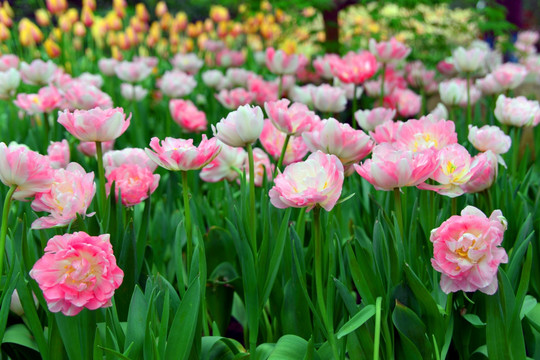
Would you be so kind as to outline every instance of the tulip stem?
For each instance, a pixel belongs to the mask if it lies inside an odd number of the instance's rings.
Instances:
[[[102,142],[96,141],[96,153],[98,165],[99,189],[98,206],[100,211],[101,219],[106,219],[105,213],[106,203],[105,177],[104,174],[103,155],[102,146]]]
[[[288,144],[290,140],[291,135],[289,134],[287,134],[285,138],[285,139],[281,152],[276,168],[274,171],[274,178],[276,177],[281,168],[286,151]]]
[[[357,91],[357,85],[358,84],[354,83],[353,92],[352,115],[351,121],[353,129],[356,129],[357,127],[356,121],[355,120],[355,114],[357,110],[357,99],[356,95]]]
[[[250,224],[252,248],[254,256],[257,257],[257,242],[256,233],[257,235],[256,226],[256,219],[255,196],[255,186],[254,182],[255,178],[254,171],[254,164],[253,149],[251,144],[247,144],[248,157],[249,165],[249,186],[250,208]]]
[[[404,235],[403,217],[402,214],[401,194],[399,188],[394,188],[393,193],[394,191],[394,199],[395,211],[399,229],[400,233],[400,239],[403,239]]]
[[[191,260],[193,251],[192,230],[191,212],[190,211],[189,194],[188,175],[187,171],[181,171],[182,179],[182,186],[184,206],[184,213],[186,233],[186,267],[189,276],[189,271],[191,264]]]
[[[451,199],[451,215],[457,215],[457,197],[456,199],[455,197]]]
[[[5,249],[5,245],[7,233],[8,226],[7,226],[9,214],[9,210],[11,203],[13,195],[18,185],[12,185],[9,189],[4,202],[2,217],[2,222],[0,230],[0,277],[3,273],[3,265]]]
[[[384,89],[385,77],[386,63],[383,63],[382,66],[381,80],[380,93],[380,102],[379,106],[382,107],[383,107],[384,101]]]
[[[467,82],[466,86],[467,92],[467,127],[472,124],[472,110],[471,106],[470,89],[470,74],[468,71],[466,77]]]
[[[282,75],[279,76],[278,87],[278,100],[282,98],[283,77]]]
[[[315,288],[317,301],[321,315],[322,321],[326,328],[328,341],[332,348],[334,359],[340,359],[335,338],[332,319],[328,319],[325,302],[324,291],[324,284],[322,272],[323,265],[322,252],[322,248],[323,248],[321,236],[320,213],[321,208],[318,205],[313,210],[313,224],[314,246],[314,256]]]

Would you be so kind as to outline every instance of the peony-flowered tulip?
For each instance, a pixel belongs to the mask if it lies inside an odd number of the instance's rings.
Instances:
[[[484,65],[484,60],[487,54],[485,50],[478,48],[474,48],[466,49],[462,47],[458,47],[453,53],[453,62],[456,68],[459,72],[466,73],[473,73],[481,70]]]
[[[219,93],[215,95],[216,99],[226,108],[232,110],[237,108],[243,105],[247,105],[253,102],[254,98],[255,98],[254,94],[242,88],[236,88],[231,90],[227,90],[223,89]]]
[[[367,132],[375,130],[376,127],[389,121],[392,121],[396,114],[396,110],[379,107],[380,108],[374,108],[370,110],[357,110],[354,116],[358,124],[363,130]]]
[[[377,60],[382,63],[388,63],[394,61],[398,61],[402,60],[408,56],[411,51],[411,49],[401,42],[392,37],[389,41],[384,41],[377,43],[374,39],[370,39],[369,44],[369,49],[372,54],[374,54]]]
[[[122,204],[127,207],[135,206],[149,197],[155,190],[159,183],[160,175],[154,174],[148,167],[133,163],[124,163],[117,167],[107,168],[106,179],[107,179],[106,190],[109,196],[113,181],[115,185],[115,195],[117,202],[120,194]]]
[[[498,174],[498,165],[497,156],[489,150],[488,151],[478,154],[473,158],[473,163],[479,163],[483,164],[483,167],[479,168],[467,182],[460,186],[465,193],[475,193],[483,191],[492,186]]]
[[[321,151],[317,151],[309,156],[305,161],[295,163],[286,167],[283,173],[279,174],[274,180],[275,184],[269,192],[270,200],[273,205],[278,208],[285,208],[292,207],[301,208],[306,207],[308,212],[316,206],[320,206],[327,211],[332,210],[341,195],[344,178],[344,171],[343,166],[336,156],[325,154]]]
[[[213,135],[229,146],[238,147],[244,147],[255,142],[261,134],[264,122],[263,113],[261,107],[245,105],[239,107],[237,110],[229,113],[226,118],[222,118],[216,125],[212,125]]]
[[[496,155],[499,163],[506,167],[506,165],[501,155],[509,151],[512,144],[511,137],[505,134],[499,127],[486,125],[480,128],[469,125],[468,140],[476,149],[482,152],[492,151]]]
[[[160,166],[166,169],[176,171],[184,171],[200,169],[206,165],[218,155],[220,148],[216,138],[208,139],[204,134],[198,147],[193,144],[193,139],[176,139],[168,137],[161,141],[156,137],[151,138],[150,147],[145,149],[146,153],[150,159]]]
[[[422,151],[431,148],[436,150],[440,150],[449,145],[457,143],[457,134],[455,131],[455,123],[450,120],[434,120],[428,117],[424,117],[418,120],[413,119],[404,123],[399,132],[396,142],[397,147],[406,149],[415,152]]]
[[[286,135],[274,126],[271,120],[267,119],[264,122],[263,129],[259,139],[263,147],[272,158],[277,161],[280,157],[285,141]],[[296,137],[291,137],[284,154],[283,165],[287,165],[296,162],[301,161],[309,151],[302,137]]]
[[[114,69],[116,74],[118,78],[126,82],[134,83],[142,81],[150,75],[152,71],[152,67],[148,66],[145,62],[141,61],[130,62],[126,61],[122,61],[116,65]]]
[[[527,69],[523,65],[512,63],[506,63],[496,68],[492,73],[493,76],[499,85],[503,90],[510,90],[516,88],[523,83],[527,74]]]
[[[313,152],[319,150],[325,153],[337,156],[345,168],[346,173],[350,165],[358,162],[369,154],[373,148],[374,144],[368,135],[361,130],[355,130],[348,124],[339,123],[335,118],[330,118],[326,120],[322,120],[320,124],[310,131],[301,135],[309,149]]]
[[[528,126],[536,126],[540,121],[540,105],[538,101],[527,100],[525,97],[521,96],[514,98],[508,98],[501,94],[497,99],[495,111],[495,117],[503,124],[519,127]]]
[[[450,80],[444,81],[439,84],[439,92],[441,97],[441,101],[445,104],[449,106],[454,106],[467,107],[467,80],[455,78]],[[470,92],[470,103],[474,104],[481,98],[481,93],[479,89],[475,86],[471,85],[469,90]]]
[[[200,171],[200,177],[203,181],[210,182],[218,182],[224,179],[231,181],[235,180],[239,176],[239,172],[247,159],[247,152],[242,148],[228,146],[218,140],[218,143],[221,148],[220,153]]]
[[[96,191],[96,186],[94,182],[94,172],[86,173],[82,167],[76,163],[69,163],[65,169],[58,169],[54,171],[53,181],[50,188],[47,191],[38,193],[32,203],[32,209],[35,211],[42,211],[50,213],[50,216],[40,217],[32,223],[32,229],[43,229],[61,226],[66,226],[72,221],[76,219],[78,214],[83,217],[87,216],[86,212],[91,203]]]
[[[222,72],[218,70],[208,70],[202,73],[202,79],[205,85],[211,88],[217,88],[222,84],[224,80],[224,76]]]
[[[169,102],[169,109],[171,113],[173,120],[181,127],[188,132],[200,132],[206,130],[207,126],[207,122],[206,115],[203,111],[199,111],[195,105],[189,100],[174,99]]]
[[[472,158],[466,148],[456,143],[446,146],[437,153],[439,164],[431,175],[430,178],[439,183],[439,185],[433,185],[425,183],[418,185],[418,189],[430,190],[435,191],[440,194],[453,198],[461,195],[465,193],[462,185],[466,184],[469,180],[485,169],[489,160],[486,156],[479,156]]]
[[[438,164],[435,158],[433,149],[429,149],[419,152],[398,149],[389,143],[383,143],[374,147],[372,151],[372,158],[365,161],[360,165],[354,164],[353,166],[357,173],[370,183],[378,190],[384,190],[389,191],[398,188],[409,186],[415,186],[422,183],[431,176]]]
[[[32,85],[40,85],[40,86],[49,84],[52,80],[55,73],[58,67],[50,60],[46,62],[40,59],[36,59],[29,64],[25,62],[21,63],[20,71],[21,77],[24,83]]]
[[[476,81],[476,85],[482,92],[482,93],[487,95],[498,94],[503,93],[504,89],[497,81],[493,75],[494,74],[489,74],[484,77],[485,78],[477,79]]]
[[[4,72],[12,68],[16,70],[19,66],[19,57],[13,54],[6,54],[4,55],[0,55],[0,72]]]
[[[369,133],[372,138],[377,144],[386,143],[393,143],[398,139],[398,135],[400,130],[404,123],[401,121],[392,122],[394,121],[389,121],[375,127],[375,131],[370,131]]]
[[[52,85],[40,89],[37,94],[18,94],[17,98],[14,102],[14,104],[29,115],[34,115],[40,113],[50,113],[54,110],[60,108],[63,98],[59,91]]]
[[[430,240],[433,244],[434,255],[431,261],[434,269],[442,274],[440,282],[441,289],[446,293],[461,291],[470,292],[479,290],[489,295],[494,294],[498,289],[497,274],[499,264],[508,262],[508,257],[504,248],[500,247],[508,223],[500,210],[495,210],[489,218],[480,210],[472,206],[468,206],[458,215],[452,216],[431,232]]]
[[[436,107],[428,114],[431,115],[436,119],[439,120],[444,120],[449,118],[449,113],[447,109],[444,104],[440,103],[438,103]]]
[[[203,65],[205,63],[194,53],[182,54],[180,53],[175,55],[171,61],[171,63],[175,69],[177,69],[181,71],[192,75],[197,73]]]
[[[14,199],[24,201],[37,193],[47,191],[53,181],[52,177],[53,171],[46,157],[28,149],[27,147],[16,144],[11,144],[8,146],[2,142],[0,144],[0,181],[7,186],[17,186],[13,196]]]
[[[116,67],[119,63],[119,61],[113,58],[100,58],[98,62],[98,67],[101,72],[105,75],[108,76],[112,76],[116,74],[115,69]]]
[[[180,98],[190,94],[196,86],[198,84],[192,76],[187,74],[181,71],[176,70],[165,72],[159,83],[159,88],[163,94],[169,97],[174,98]]]
[[[61,312],[68,316],[75,316],[84,308],[91,310],[112,306],[111,300],[116,289],[121,285],[124,275],[122,270],[117,266],[112,247],[109,233],[97,236],[91,236],[84,232],[76,232],[72,234],[57,235],[50,239],[44,250],[45,254],[34,265],[29,275],[35,279],[43,293],[44,297],[51,312]]]
[[[82,141],[104,142],[113,140],[117,138],[125,132],[129,125],[131,116],[126,119],[123,109],[119,108],[103,110],[99,108],[95,108],[91,110],[76,110],[73,112],[66,110],[63,112],[59,112],[58,122],[65,127],[67,131],[71,133],[76,138]]]
[[[265,56],[265,62],[267,67],[272,73],[280,75],[293,74],[297,71],[298,65],[298,55],[294,54],[288,55],[282,50],[276,50],[271,47],[266,49]]]
[[[19,73],[16,69],[12,68],[5,71],[0,71],[0,99],[6,100],[10,98],[15,95],[17,88],[19,87],[21,78]]]
[[[279,98],[278,93],[279,91],[279,87],[277,83],[269,81],[265,81],[262,77],[258,76],[249,76],[248,81],[248,91],[255,96],[255,102],[260,105],[263,106],[265,102],[273,101],[277,101]]]
[[[422,100],[421,96],[409,89],[395,89],[390,96],[395,99],[395,106],[399,114],[404,117],[408,118],[417,114],[421,110]]]
[[[324,84],[319,86],[311,88],[311,97],[314,108],[317,110],[324,113],[330,112],[331,113],[339,113],[345,110],[346,105],[347,101],[344,90],[338,87],[334,87],[327,84]]]
[[[314,123],[320,120],[319,117],[304,104],[300,103],[293,103],[292,106],[287,98],[272,102],[266,102],[264,105],[265,110],[275,127],[286,134],[296,136],[298,136],[302,133],[311,129]]]
[[[334,77],[331,66],[332,61],[341,58],[336,54],[325,54],[324,56],[320,56],[316,57],[313,61],[313,66],[318,75],[324,79],[330,80]]]
[[[66,85],[63,93],[66,104],[62,107],[71,110],[90,110],[95,108],[108,109],[112,108],[113,104],[110,96],[96,87],[79,80],[73,80]]]
[[[84,72],[76,78],[76,79],[81,81],[87,84],[92,85],[98,88],[102,87],[104,83],[104,81],[101,75],[97,74],[87,73],[89,72]]]
[[[143,99],[147,96],[148,92],[149,91],[139,85],[135,85],[128,83],[122,83],[121,86],[121,94],[124,99],[131,101],[139,101]]]
[[[65,168],[69,162],[70,158],[70,150],[69,145],[66,139],[58,142],[51,142],[47,149],[47,157],[49,161],[52,168],[54,169]]]
[[[367,51],[362,51],[358,53],[352,52],[347,53],[343,58],[335,59],[331,60],[331,66],[333,74],[343,83],[352,83],[356,85],[360,85],[375,74],[377,70],[377,62],[375,56],[371,53]]]

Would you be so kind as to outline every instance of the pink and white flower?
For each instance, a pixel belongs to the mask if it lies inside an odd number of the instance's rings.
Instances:
[[[509,151],[512,144],[511,137],[505,134],[499,127],[486,125],[479,128],[475,126],[469,125],[468,141],[477,149],[482,152],[492,151],[496,155],[499,163],[506,167],[506,165],[501,155]]]
[[[272,102],[265,102],[264,107],[266,112],[276,128],[289,135],[297,136],[306,131],[310,130],[315,122],[320,121],[319,117],[304,104],[300,103],[291,103],[287,98]]]
[[[238,107],[252,103],[255,97],[254,94],[242,88],[236,88],[231,90],[227,90],[223,89],[219,93],[215,95],[216,99],[225,107],[230,110],[237,109]]]
[[[82,141],[104,142],[113,140],[117,138],[125,132],[129,125],[131,116],[126,119],[123,109],[119,108],[103,110],[99,108],[95,108],[91,110],[76,110],[73,112],[66,110],[63,112],[59,112],[58,122],[66,128],[73,136]]]
[[[49,84],[52,80],[55,73],[58,67],[53,62],[49,60],[46,62],[40,59],[36,59],[29,64],[25,62],[21,62],[20,71],[21,77],[24,83],[32,85],[45,85]]]
[[[333,87],[327,84],[322,85],[318,86],[311,89],[311,97],[313,105],[316,109],[324,113],[338,113],[344,111],[347,103],[347,101],[344,90],[338,87]]]
[[[286,135],[274,126],[271,120],[267,119],[264,122],[263,129],[259,139],[263,147],[273,159],[277,161],[279,158],[285,141]],[[302,137],[298,137],[292,136],[290,139],[284,154],[283,165],[287,165],[296,162],[301,161],[309,151],[307,146]]]
[[[152,72],[152,67],[147,65],[144,61],[136,61],[132,62],[126,61],[122,61],[115,66],[114,70],[118,78],[126,82],[134,83],[142,81],[148,77]]]
[[[218,140],[218,144],[222,147],[220,153],[209,163],[202,169],[199,175],[202,180],[208,182],[218,182],[224,179],[231,181],[235,180],[239,175],[238,170],[240,172],[247,158],[247,153],[242,147],[232,147],[223,143]]]
[[[159,88],[163,94],[169,97],[174,98],[180,98],[190,94],[193,91],[197,84],[193,76],[187,74],[181,71],[177,70],[167,71],[160,80]]]
[[[124,275],[121,269],[117,266],[110,240],[110,235],[91,236],[83,232],[76,232],[72,234],[57,235],[50,239],[44,250],[45,254],[34,265],[29,275],[35,279],[43,293],[44,297],[51,312],[61,312],[68,316],[75,316],[84,308],[94,310],[103,307],[108,307],[112,305],[111,300],[116,289],[121,285]]]
[[[264,120],[262,109],[257,106],[244,105],[239,107],[237,110],[229,113],[226,118],[222,118],[216,125],[212,125],[213,135],[229,146],[238,147],[243,147],[256,141],[260,135],[262,131]]]
[[[377,43],[374,39],[370,39],[369,44],[369,49],[372,54],[374,54],[378,61],[384,63],[388,63],[394,61],[398,61],[402,60],[408,56],[411,51],[411,49],[401,42],[392,37],[389,41],[382,41]]]
[[[266,49],[265,56],[265,62],[267,67],[272,73],[280,75],[290,74],[294,74],[297,70],[298,66],[298,55],[294,54],[290,55],[281,50],[276,50],[271,47]]]
[[[503,124],[519,127],[528,126],[537,126],[540,122],[540,105],[538,101],[527,100],[525,97],[521,96],[514,98],[508,98],[501,94],[497,99],[495,111],[495,117]]]
[[[47,157],[49,160],[50,164],[53,169],[65,168],[69,162],[70,158],[70,150],[69,145],[66,139],[58,142],[51,142],[47,149]]]
[[[198,110],[196,106],[189,100],[173,99],[169,103],[169,109],[171,113],[173,120],[180,126],[185,130],[189,132],[200,132],[206,130],[208,122],[207,123],[206,114],[202,111]]]
[[[433,244],[434,255],[431,261],[434,269],[442,273],[440,284],[442,290],[446,293],[461,291],[470,292],[479,290],[489,295],[494,294],[498,289],[497,276],[499,264],[508,262],[508,257],[504,248],[500,247],[508,223],[500,210],[495,210],[489,218],[480,210],[472,206],[468,206],[462,211],[460,216],[456,215],[451,217],[431,232],[430,240]]]

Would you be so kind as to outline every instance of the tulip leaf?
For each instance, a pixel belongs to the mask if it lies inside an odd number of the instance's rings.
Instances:
[[[356,314],[341,327],[336,334],[337,338],[340,339],[345,336],[356,330],[375,315],[375,305],[371,304],[365,307]]]

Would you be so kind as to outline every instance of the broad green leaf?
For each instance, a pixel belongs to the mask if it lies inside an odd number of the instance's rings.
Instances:
[[[349,320],[340,328],[336,334],[337,338],[339,339],[349,334],[357,329],[370,319],[375,315],[375,305],[371,304],[365,307],[361,310]]]
[[[30,332],[26,326],[22,324],[15,324],[6,329],[1,343],[12,343],[27,347],[32,349],[39,352],[37,345],[32,336]]]

